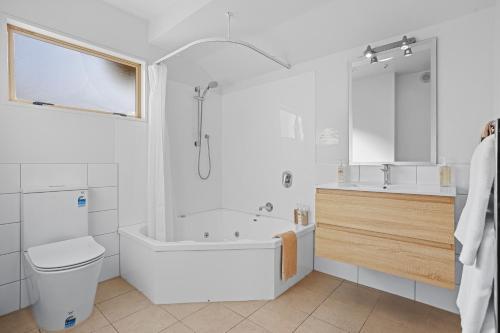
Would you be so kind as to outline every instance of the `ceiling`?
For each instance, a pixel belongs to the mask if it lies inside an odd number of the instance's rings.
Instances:
[[[228,10],[234,13],[231,32],[233,38],[245,40],[293,64],[373,42],[455,18],[494,5],[496,0],[302,0],[116,0],[102,0],[111,5],[147,20],[149,24],[149,42],[163,49],[168,53],[183,45],[195,40],[208,37],[222,37],[226,35],[227,20],[225,14]],[[227,84],[279,69],[277,65],[260,56],[236,46],[223,47],[210,45],[195,48],[181,54],[182,59],[170,59],[169,64],[178,66],[174,73],[184,73],[184,80],[194,79],[201,73]]]

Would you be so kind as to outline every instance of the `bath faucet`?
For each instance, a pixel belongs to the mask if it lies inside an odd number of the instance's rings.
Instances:
[[[387,186],[391,185],[390,168],[391,165],[389,164],[382,164],[383,167],[380,169],[384,174],[384,185],[383,183],[384,188],[387,188]]]
[[[273,209],[273,204],[269,202],[267,202],[264,206],[260,206],[259,209],[259,211],[261,211],[265,209],[267,212],[271,212]]]

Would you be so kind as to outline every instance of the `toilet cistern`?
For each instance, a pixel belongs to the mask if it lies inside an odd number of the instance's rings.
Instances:
[[[384,189],[391,185],[390,167],[392,165],[388,164],[382,164],[382,168],[380,170],[383,172],[384,176],[384,184],[383,182]]]
[[[267,212],[271,212],[273,209],[274,208],[272,203],[271,202],[267,202],[264,206],[260,206],[259,209],[259,211],[261,211],[265,209]]]

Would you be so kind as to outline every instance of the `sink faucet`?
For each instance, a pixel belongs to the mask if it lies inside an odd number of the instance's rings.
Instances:
[[[271,212],[273,209],[273,204],[269,202],[267,202],[264,206],[260,206],[259,209],[259,211],[261,211],[265,209],[267,212]]]
[[[391,165],[389,164],[382,164],[382,169],[380,169],[384,174],[384,188],[385,188],[390,185],[391,185],[390,168]]]

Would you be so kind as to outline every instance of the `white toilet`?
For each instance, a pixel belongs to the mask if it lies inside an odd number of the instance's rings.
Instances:
[[[28,295],[38,327],[47,330],[59,330],[72,327],[88,318],[92,312],[97,285],[105,249],[94,240],[88,233],[87,189],[83,186],[28,189],[23,189],[22,199],[24,266],[27,282]]]

